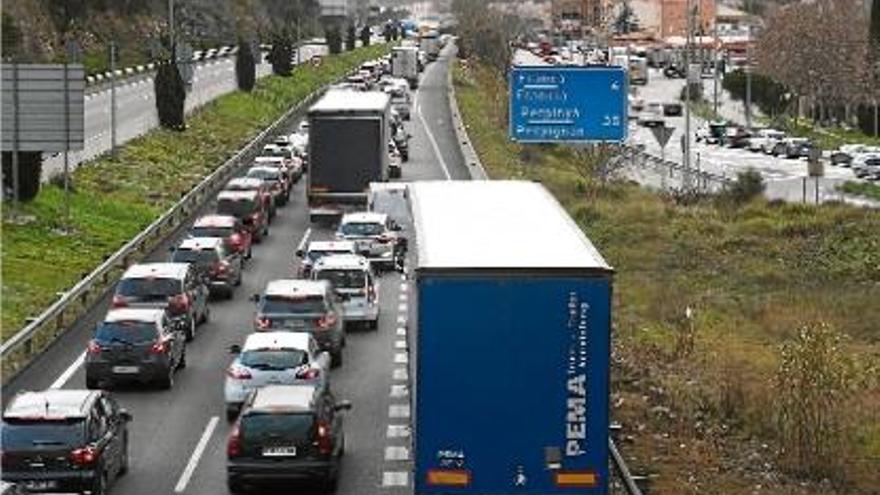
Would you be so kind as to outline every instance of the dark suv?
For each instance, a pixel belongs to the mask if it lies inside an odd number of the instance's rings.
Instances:
[[[186,366],[185,334],[181,327],[173,325],[163,309],[116,309],[108,312],[103,321],[98,324],[92,340],[88,343],[85,368],[87,389],[95,389],[106,383],[113,383],[121,381],[157,382],[162,389],[170,389],[173,385],[175,371]]]
[[[233,296],[235,287],[241,285],[242,277],[243,259],[238,253],[227,248],[223,240],[219,238],[210,237],[206,238],[186,238],[177,246],[171,249],[170,261],[178,263],[191,263],[195,268],[198,274],[206,278],[211,294],[222,294],[228,298]]]
[[[208,298],[209,291],[202,276],[198,274],[193,266],[187,263],[148,263],[130,266],[126,271],[117,286],[112,302],[113,308],[165,308],[174,322],[184,330],[187,340],[192,340],[197,324],[207,321],[209,317]]]
[[[46,390],[38,392],[25,392],[15,396],[3,414],[2,429],[2,480],[23,486],[29,492],[78,492],[89,491],[94,495],[103,495],[108,489],[110,482],[127,471],[129,465],[128,422],[132,419],[129,413],[119,407],[115,400],[103,391],[77,390]]]
[[[243,224],[249,229],[253,236],[254,242],[259,243],[269,234],[269,216],[267,207],[259,192],[255,191],[222,191],[218,194],[216,210],[218,214],[234,216],[242,220]]]
[[[327,386],[312,384],[272,385],[255,390],[246,400],[242,412],[229,437],[227,447],[227,480],[230,493],[240,493],[247,485],[268,481],[318,481],[330,492],[336,489],[344,447],[343,418],[339,411],[352,409],[349,401],[337,402]]]

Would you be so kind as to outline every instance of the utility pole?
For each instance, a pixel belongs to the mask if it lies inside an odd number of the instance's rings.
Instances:
[[[169,40],[171,48],[172,54],[172,59],[173,63],[176,63],[175,52],[175,31],[174,8],[174,0],[168,0],[168,11],[169,33]]]
[[[745,108],[746,126],[749,131],[752,129],[752,114],[751,110],[752,88],[752,82],[751,51],[751,32],[750,32],[746,47],[747,51],[746,74],[746,97]]]
[[[690,189],[690,156],[691,134],[691,84],[690,80],[691,76],[690,58],[692,30],[692,13],[691,0],[687,0],[686,5],[686,43],[684,56],[685,76],[686,83],[685,92],[685,131],[683,145],[683,170],[682,185],[684,189]]]
[[[111,153],[114,157],[116,154],[117,141],[116,130],[116,73],[117,51],[117,45],[115,40],[111,40],[109,47],[109,65],[111,74],[110,85],[110,125],[111,147]]]
[[[718,27],[716,22],[714,25],[714,35],[713,58],[713,114],[715,119],[718,120],[719,92],[719,60],[718,58],[719,46]]]

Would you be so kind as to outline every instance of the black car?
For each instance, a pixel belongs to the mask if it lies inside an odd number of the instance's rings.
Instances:
[[[681,116],[683,113],[683,104],[676,102],[672,102],[668,103],[663,103],[663,116]]]
[[[187,238],[171,250],[170,262],[179,263],[189,263],[194,266],[198,274],[205,279],[212,295],[221,294],[228,298],[233,298],[235,288],[242,284],[243,259],[241,255],[227,247],[223,239],[211,237]]]
[[[329,491],[336,490],[345,441],[341,411],[351,409],[351,404],[346,401],[336,401],[328,386],[319,384],[299,384],[295,385],[271,385],[256,390],[250,394],[228,440],[227,449],[227,482],[230,493],[240,493],[250,485],[271,481],[318,481]]]
[[[103,495],[117,477],[127,472],[129,465],[128,424],[132,416],[119,406],[109,394],[103,391],[50,389],[43,391],[22,393],[13,398],[2,416],[2,479],[25,488],[29,492],[90,492],[94,495]]]
[[[174,373],[186,365],[185,333],[182,327],[174,325],[163,309],[117,309],[110,311],[96,328],[93,338],[88,344],[86,356],[86,384],[89,389],[95,389],[104,384],[110,384],[122,381],[135,381],[145,383],[158,383],[161,388],[170,389],[173,385]]]

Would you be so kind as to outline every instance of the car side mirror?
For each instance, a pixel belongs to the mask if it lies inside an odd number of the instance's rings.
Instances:
[[[233,344],[229,346],[229,353],[233,355],[237,355],[241,353],[241,346],[238,344]]]
[[[390,228],[392,231],[399,232],[403,231],[403,227],[396,223],[392,223],[394,224],[391,224]]]
[[[297,250],[295,253],[296,257],[301,258],[303,258],[305,254],[304,251],[300,250]]]
[[[124,409],[120,409],[119,412],[119,416],[124,422],[128,422],[132,421],[133,417],[131,413],[128,410]]]
[[[342,400],[338,401],[334,407],[335,411],[347,411],[352,409],[353,406],[350,400]]]
[[[255,303],[259,302],[260,298],[260,295],[258,294],[253,294],[250,298],[251,301]]]

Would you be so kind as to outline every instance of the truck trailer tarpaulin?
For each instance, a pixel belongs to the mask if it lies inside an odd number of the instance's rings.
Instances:
[[[539,183],[508,181],[481,181],[477,182],[421,182],[410,185],[411,208],[415,225],[417,301],[415,415],[415,493],[420,494],[607,494],[608,485],[608,409],[612,269],[555,199]]]

